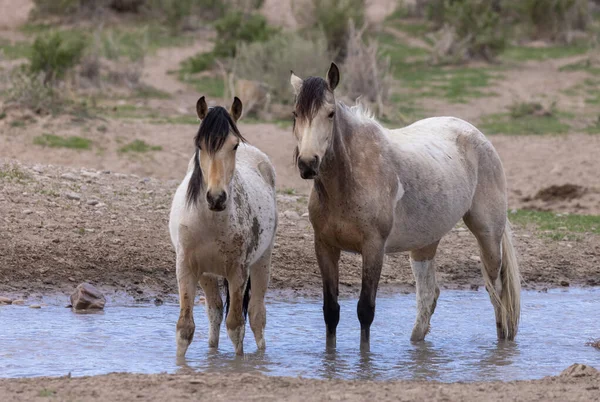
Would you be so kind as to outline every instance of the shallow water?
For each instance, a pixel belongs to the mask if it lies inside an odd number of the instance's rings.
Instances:
[[[486,292],[442,291],[432,322],[432,329],[425,343],[412,344],[409,340],[415,313],[415,294],[378,297],[376,316],[371,331],[371,353],[359,352],[359,327],[355,299],[341,299],[341,314],[336,352],[325,352],[321,301],[312,299],[298,299],[291,301],[272,299],[268,302],[267,352],[258,353],[248,324],[246,332],[244,358],[236,357],[223,325],[219,351],[210,351],[207,346],[207,321],[203,306],[195,308],[196,334],[184,364],[176,364],[174,336],[179,307],[175,305],[151,306],[107,306],[105,313],[75,314],[63,307],[51,306],[39,309],[10,306],[0,307],[0,377],[62,376],[70,372],[74,376],[92,375],[113,372],[157,373],[191,369],[210,372],[259,372],[270,375],[357,379],[421,379],[445,381],[475,381],[533,379],[556,374],[574,362],[600,367],[600,352],[584,343],[600,336],[600,289],[572,289],[568,291],[555,290],[547,293],[522,292],[522,327],[516,342],[497,342],[492,308]]]

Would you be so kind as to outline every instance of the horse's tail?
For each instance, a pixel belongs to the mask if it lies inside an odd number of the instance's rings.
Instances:
[[[500,299],[502,315],[502,327],[505,337],[510,340],[514,340],[515,336],[517,335],[520,317],[520,292],[521,288],[520,279],[521,281],[516,253],[512,243],[512,232],[510,223],[507,219],[505,229],[502,238],[502,264],[501,271],[502,291]]]
[[[242,311],[245,320],[247,317],[250,298],[251,284],[250,276],[247,282],[242,305]],[[226,296],[225,307],[225,317],[227,317],[229,311],[230,299],[229,287],[227,279],[224,279],[223,284],[225,291]]]

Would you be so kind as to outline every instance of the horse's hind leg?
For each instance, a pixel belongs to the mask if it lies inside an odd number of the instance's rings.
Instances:
[[[195,325],[193,315],[194,302],[197,286],[198,279],[183,256],[181,251],[178,250],[176,269],[179,293],[180,313],[176,328],[177,352],[177,357],[184,357],[187,350],[193,338],[195,330]]]
[[[207,314],[209,319],[209,338],[208,343],[210,348],[217,348],[219,343],[220,326],[223,318],[223,301],[220,292],[218,280],[216,277],[207,275],[201,275],[199,282],[205,294]]]
[[[260,350],[264,350],[266,346],[264,334],[266,323],[266,317],[265,296],[269,281],[270,267],[271,260],[270,251],[251,267],[250,275],[251,287],[251,295],[249,305],[249,319],[251,328],[254,334],[257,347]]]
[[[424,248],[411,251],[410,256],[411,266],[416,282],[417,314],[416,320],[412,332],[411,341],[423,341],[430,328],[430,321],[435,309],[440,292],[439,288],[436,283],[434,260],[438,244],[437,242]]]
[[[228,314],[226,319],[226,323],[228,334],[234,346],[237,355],[243,355],[243,342],[245,334],[245,321],[243,313],[243,299],[247,280],[246,271],[245,269],[237,269],[233,275],[227,278],[229,284],[230,304]]]

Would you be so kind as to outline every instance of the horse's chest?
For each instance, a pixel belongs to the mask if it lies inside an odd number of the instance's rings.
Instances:
[[[363,234],[355,220],[348,219],[340,215],[336,214],[337,215],[325,217],[323,216],[311,217],[316,236],[331,245],[346,251],[360,252],[362,249],[362,245],[364,238]]]

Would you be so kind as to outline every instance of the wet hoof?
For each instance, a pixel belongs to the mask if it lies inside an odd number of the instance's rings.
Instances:
[[[266,349],[266,343],[264,337],[263,339],[257,340],[256,341],[257,346],[258,350],[262,351]]]
[[[326,340],[326,348],[329,349],[335,349],[336,347],[336,335],[327,335]]]
[[[419,342],[424,341],[425,337],[428,333],[430,329],[429,325],[423,326],[419,325],[415,325],[415,327],[414,327],[410,338],[411,342]]]

